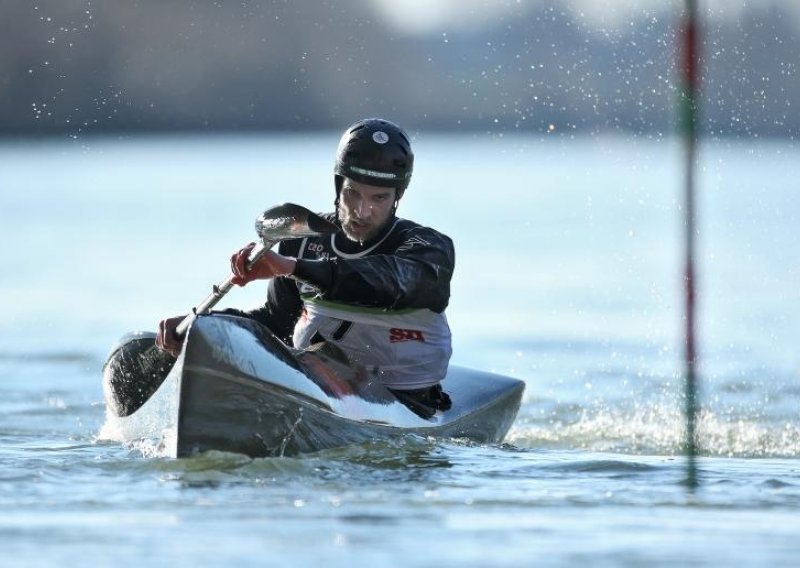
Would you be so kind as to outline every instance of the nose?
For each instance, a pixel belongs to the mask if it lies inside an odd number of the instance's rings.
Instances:
[[[371,212],[372,206],[365,199],[361,199],[356,205],[355,210],[358,216],[362,218],[368,217]]]

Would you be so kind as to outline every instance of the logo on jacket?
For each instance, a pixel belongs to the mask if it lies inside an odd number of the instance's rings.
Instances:
[[[422,331],[409,329],[391,328],[389,337],[390,343],[413,341],[426,342]]]
[[[397,249],[397,251],[402,251],[411,249],[417,246],[430,246],[430,242],[418,236],[412,236],[412,237],[403,242]]]

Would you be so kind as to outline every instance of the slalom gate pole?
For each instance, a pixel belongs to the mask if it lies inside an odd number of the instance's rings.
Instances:
[[[685,368],[685,407],[686,429],[685,451],[687,459],[687,486],[693,491],[698,485],[696,460],[697,452],[696,429],[698,405],[696,366],[697,361],[696,340],[696,287],[695,254],[696,217],[695,175],[697,155],[698,129],[699,45],[699,35],[696,0],[685,0],[685,8],[681,23],[681,45],[679,50],[680,86],[680,124],[685,156],[685,189],[684,202],[685,260],[683,277],[685,298],[684,330],[685,338],[684,360]]]

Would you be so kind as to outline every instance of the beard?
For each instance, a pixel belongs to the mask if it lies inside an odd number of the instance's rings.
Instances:
[[[345,235],[349,240],[362,243],[370,240],[377,235],[382,225],[375,225],[370,222],[361,220],[345,215],[341,222],[342,228]]]

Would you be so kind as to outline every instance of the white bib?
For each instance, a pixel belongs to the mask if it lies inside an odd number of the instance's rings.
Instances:
[[[296,348],[304,349],[321,340],[332,343],[348,354],[352,362],[364,367],[371,375],[379,378],[386,387],[399,390],[419,389],[435,385],[445,377],[451,353],[451,334],[445,315],[425,309],[404,310],[398,312],[380,309],[356,307],[330,302],[309,295],[303,297],[304,311],[294,328],[293,343]]]

